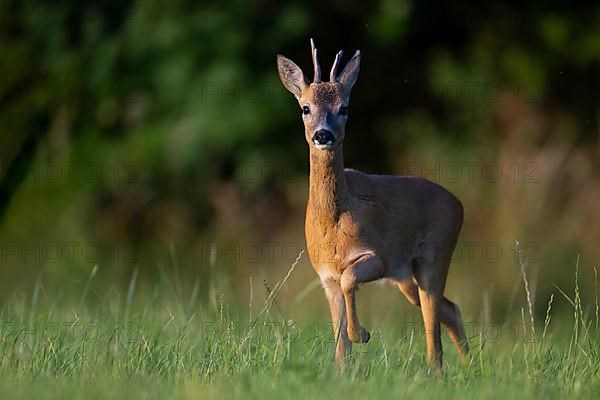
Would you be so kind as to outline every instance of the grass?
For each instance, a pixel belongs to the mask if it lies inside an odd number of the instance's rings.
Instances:
[[[275,286],[266,285],[264,302],[256,312],[230,306],[224,299],[224,293],[213,287],[211,301],[204,305],[196,304],[174,284],[163,279],[152,288],[139,289],[136,271],[123,295],[111,289],[101,294],[93,287],[94,269],[79,295],[59,295],[45,291],[42,278],[37,280],[31,293],[15,293],[0,306],[1,339],[0,346],[0,397],[5,398],[219,398],[391,398],[400,396],[413,398],[598,398],[600,394],[600,356],[597,297],[591,313],[583,311],[576,268],[575,292],[571,295],[559,289],[560,296],[550,298],[544,319],[534,320],[529,292],[521,316],[500,326],[479,324],[468,327],[471,345],[471,362],[467,365],[460,364],[449,342],[445,339],[445,373],[440,379],[425,368],[423,335],[419,323],[393,321],[373,327],[371,343],[354,347],[353,357],[346,372],[339,373],[332,363],[333,341],[330,327],[324,317],[320,322],[310,313],[303,321],[292,321],[281,310],[277,295],[293,272],[293,267]],[[572,307],[573,315],[553,315],[552,306],[562,299]],[[528,280],[522,264],[524,284]]]

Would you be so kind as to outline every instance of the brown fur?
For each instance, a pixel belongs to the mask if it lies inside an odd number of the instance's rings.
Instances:
[[[351,342],[367,342],[371,336],[359,323],[355,302],[355,291],[359,284],[381,279],[385,279],[396,285],[412,304],[421,307],[426,331],[428,360],[441,369],[442,357],[440,323],[445,325],[458,351],[464,357],[467,353],[467,342],[458,307],[443,296],[450,260],[463,221],[463,209],[459,200],[440,186],[422,178],[365,174],[355,170],[343,169],[343,142],[347,117],[338,114],[340,107],[348,105],[351,88],[357,77],[361,55],[357,52],[336,81],[308,84],[299,68],[285,57],[278,56],[278,64],[282,82],[297,98],[301,107],[310,107],[310,115],[303,115],[306,136],[310,151],[310,176],[305,228],[309,256],[314,269],[322,281],[329,303],[337,339],[336,358],[340,362],[351,353]],[[318,129],[329,129],[336,139],[332,149],[318,149],[311,139]]]

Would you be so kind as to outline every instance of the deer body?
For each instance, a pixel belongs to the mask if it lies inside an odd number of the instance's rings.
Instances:
[[[463,210],[460,201],[444,188],[425,179],[410,177],[365,174],[354,170],[344,169],[343,156],[343,142],[350,90],[358,75],[360,52],[356,53],[338,77],[335,72],[343,53],[338,53],[328,82],[321,82],[316,50],[311,40],[315,70],[315,81],[309,85],[301,71],[294,63],[282,56],[278,56],[278,68],[283,83],[297,98],[303,110],[305,133],[310,149],[309,196],[306,215],[305,232],[310,260],[324,287],[329,303],[337,342],[336,359],[341,362],[350,354],[352,342],[359,343],[367,342],[371,336],[359,323],[355,302],[355,292],[360,284],[385,278],[398,287],[411,303],[421,307],[425,325],[428,360],[440,368],[442,357],[440,323],[446,326],[450,337],[461,355],[466,355],[467,343],[458,307],[443,296],[450,260],[462,224]]]
[[[337,179],[345,181],[340,185],[347,188],[337,194],[328,182],[312,176],[306,218],[306,238],[311,262],[322,281],[329,279],[339,280],[345,269],[363,254],[375,254],[382,259],[382,278],[405,278],[413,276],[413,262],[419,261],[425,241],[434,239],[440,245],[447,244],[450,248],[460,229],[462,221],[462,209],[459,201],[441,187],[429,181],[420,178],[379,175],[369,175],[346,168]],[[454,216],[450,222],[438,217],[444,214]]]

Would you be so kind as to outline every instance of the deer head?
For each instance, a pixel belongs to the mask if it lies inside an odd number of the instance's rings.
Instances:
[[[281,55],[277,56],[278,71],[283,84],[296,98],[302,110],[302,116],[305,129],[305,136],[308,144],[319,150],[331,151],[342,142],[345,134],[345,126],[348,116],[348,110],[350,94],[352,88],[357,79],[360,65],[360,50],[356,52],[338,76],[337,71],[343,52],[339,51],[336,56],[330,74],[329,82],[322,82],[320,66],[317,57],[317,50],[312,39],[311,44],[314,73],[313,83],[309,83],[302,71],[293,61]]]

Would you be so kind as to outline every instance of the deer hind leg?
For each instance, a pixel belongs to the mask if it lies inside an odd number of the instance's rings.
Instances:
[[[440,323],[447,329],[449,337],[461,357],[465,362],[468,351],[468,344],[463,324],[458,306],[445,297],[443,297],[440,312]],[[400,280],[394,282],[399,289],[412,305],[420,307],[419,288],[415,281],[411,278]]]
[[[436,293],[430,290],[419,287],[419,300],[421,305],[421,309],[424,322],[427,350],[427,360],[430,365],[435,367],[439,370],[441,370],[442,364],[442,349],[440,325],[441,320],[440,315],[440,296]]]
[[[411,304],[420,307],[420,302],[419,298],[418,287],[416,283],[411,276],[411,277],[400,280],[394,280],[394,283]]]
[[[446,328],[450,339],[454,345],[463,362],[467,362],[468,348],[468,343],[459,307],[447,298],[444,296],[441,307],[442,323]]]
[[[345,270],[342,274],[340,282],[342,292],[344,296],[347,314],[348,326],[347,331],[350,341],[357,343],[366,343],[370,338],[370,334],[365,328],[360,325],[356,310],[355,291],[359,284],[368,282],[382,278],[384,274],[384,268],[382,260],[378,256],[370,255],[361,258]]]
[[[442,306],[444,298],[443,295],[448,268],[448,265],[432,258],[426,256],[416,261],[414,271],[415,277],[418,287],[418,291],[419,301],[424,322],[427,350],[427,360],[430,365],[434,367],[440,372],[442,365],[442,348],[440,323],[442,322],[443,310]]]
[[[347,321],[346,310],[343,292],[341,290],[339,283],[332,280],[325,280],[323,284],[328,301],[331,313],[334,337],[336,341],[335,358],[336,362],[343,365],[345,360],[351,355],[352,344],[348,338],[347,329]]]

